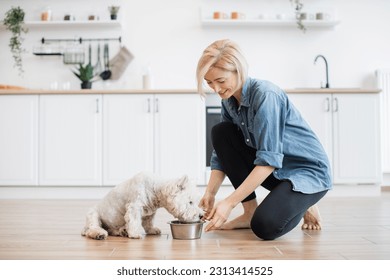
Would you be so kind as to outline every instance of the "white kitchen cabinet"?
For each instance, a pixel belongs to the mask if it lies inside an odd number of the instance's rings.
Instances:
[[[205,138],[205,106],[199,95],[190,93],[156,94],[152,93],[128,94],[53,94],[6,96],[0,96],[0,185],[80,186],[89,186],[114,185],[141,171],[154,172],[165,177],[178,177],[186,173],[199,184],[204,184]]]
[[[358,94],[354,95],[338,94],[333,97],[334,102],[333,107],[333,127],[334,135],[333,139],[334,147],[333,154],[334,174],[336,183],[379,183],[381,179],[380,135],[379,102],[379,94]]]
[[[38,180],[37,169],[38,155],[37,151],[38,143],[38,96],[27,96],[21,95],[17,96],[0,96],[0,185],[6,186],[19,185],[37,185]]]
[[[91,94],[93,95],[40,95],[40,119],[39,123],[40,127],[39,140],[39,185],[57,185],[72,186],[101,185],[102,122],[101,95]]]
[[[132,94],[130,95],[118,94],[103,95],[103,109],[104,113],[103,122],[103,185],[114,185],[128,178],[141,171],[153,171],[153,121],[152,106],[153,94]]]
[[[192,179],[196,180],[200,184],[204,184],[205,141],[205,105],[198,94],[167,94],[155,96],[154,100],[155,104],[154,118],[155,124],[154,130],[155,134],[155,141],[154,145],[155,151],[155,171],[159,174],[170,177],[177,177],[186,174]]]
[[[310,94],[306,93],[290,93],[289,97],[318,136],[326,151],[332,164],[333,178],[334,184],[377,184],[381,181],[380,164],[379,97],[379,94],[367,94],[361,93],[357,94],[317,93]]]
[[[121,94],[104,95],[104,158],[103,185],[110,185],[116,184],[141,171],[153,172],[167,178],[174,178],[186,174],[200,184],[204,184],[204,171],[203,165],[205,152],[204,141],[204,128],[205,106],[198,94],[141,94],[121,95]]]

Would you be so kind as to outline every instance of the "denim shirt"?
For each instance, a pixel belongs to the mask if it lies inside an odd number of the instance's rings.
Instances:
[[[221,121],[231,122],[237,125],[243,133],[246,144],[256,150],[256,157],[253,165],[266,166],[271,166],[275,168],[273,175],[280,180],[288,180],[292,182],[293,190],[309,194],[327,190],[332,188],[330,164],[327,156],[318,138],[289,99],[286,93],[282,89],[267,81],[248,78],[243,86],[240,107],[234,97],[222,100]],[[211,159],[211,169],[216,169],[224,171],[214,150]]]

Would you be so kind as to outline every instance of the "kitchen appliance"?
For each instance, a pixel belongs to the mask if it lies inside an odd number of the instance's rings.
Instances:
[[[212,127],[221,121],[221,107],[219,106],[207,106],[206,109],[206,167],[210,167],[210,161],[212,152],[214,148],[213,147],[211,139],[211,133]]]

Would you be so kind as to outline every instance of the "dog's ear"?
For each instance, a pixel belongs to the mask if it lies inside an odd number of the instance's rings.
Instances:
[[[180,190],[184,190],[186,185],[188,181],[188,177],[189,176],[185,175],[179,179],[177,183],[177,185]]]

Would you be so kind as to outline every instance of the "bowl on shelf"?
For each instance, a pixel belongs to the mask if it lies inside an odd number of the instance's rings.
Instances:
[[[169,222],[173,239],[189,240],[194,239],[198,239],[201,237],[204,221],[190,222],[184,222],[176,220]]]

